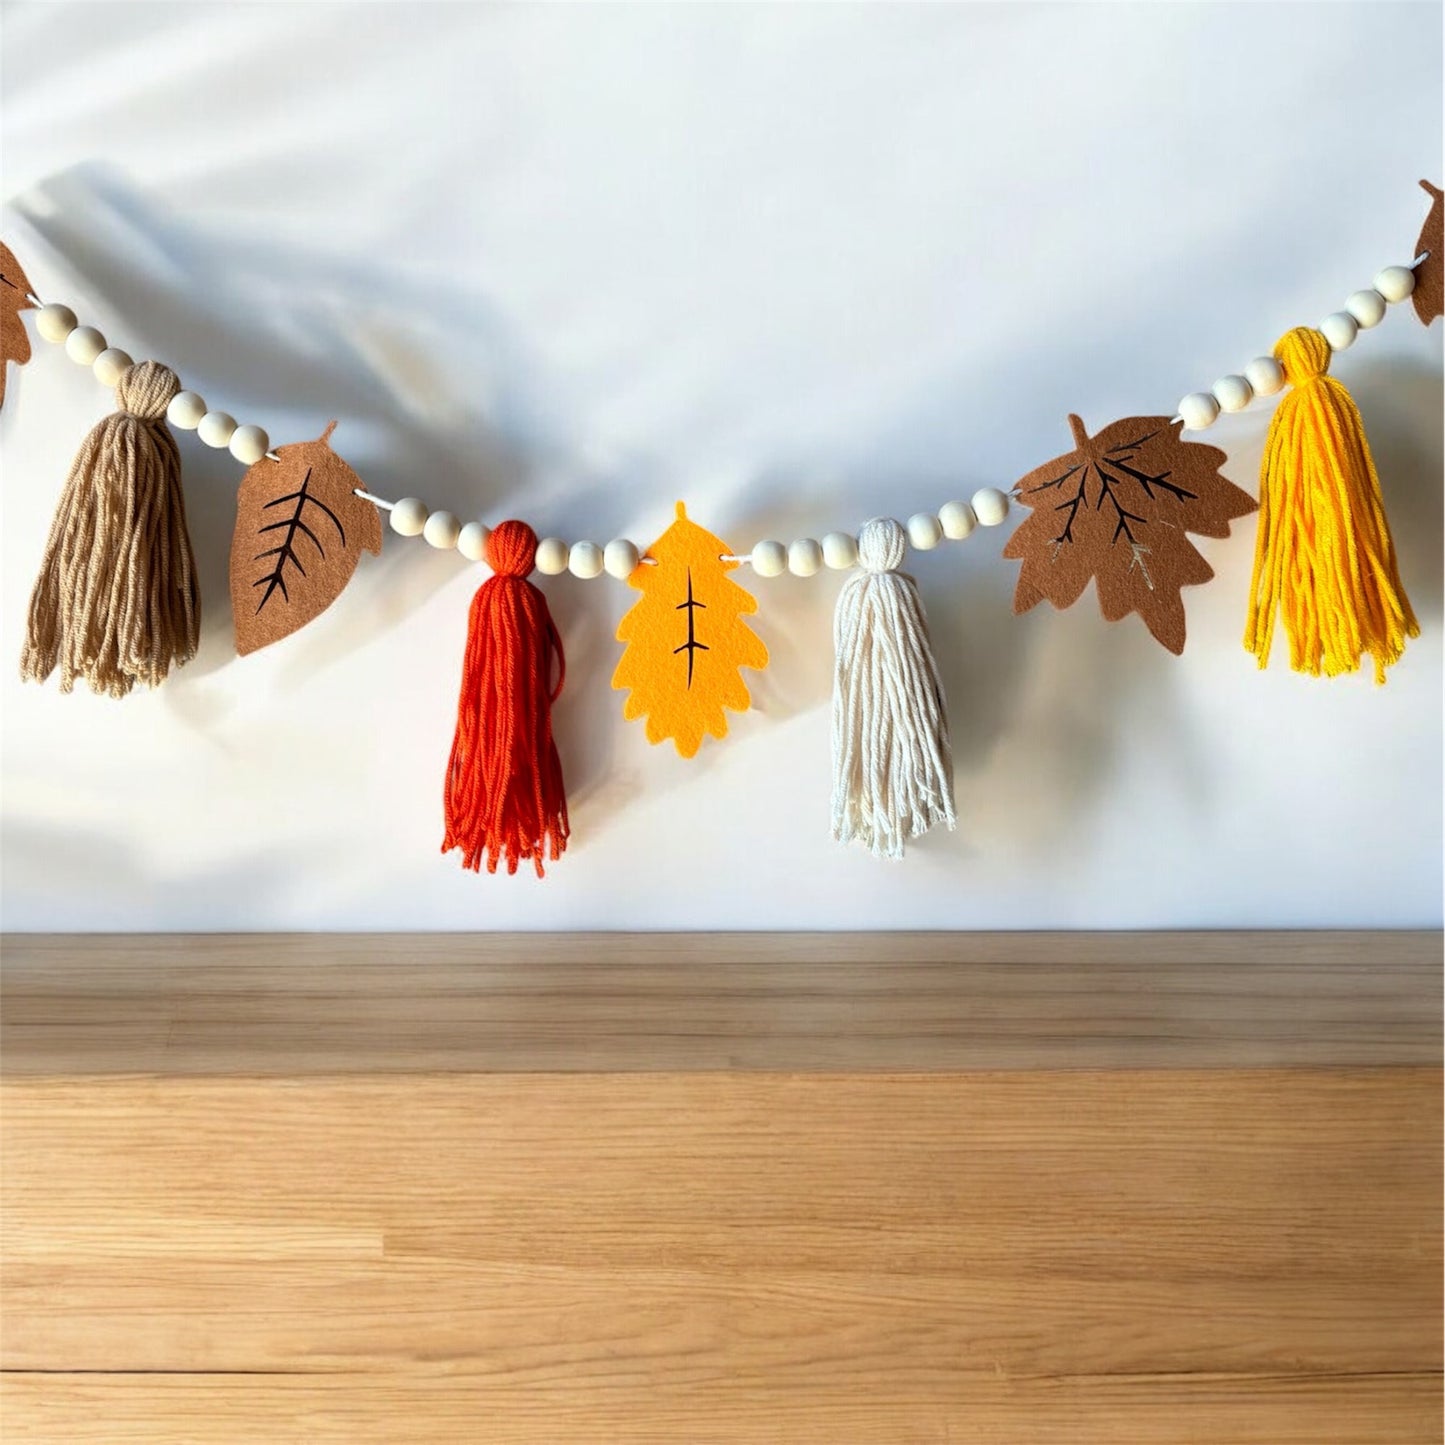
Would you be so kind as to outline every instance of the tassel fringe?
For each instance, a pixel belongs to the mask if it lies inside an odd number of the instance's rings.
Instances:
[[[121,698],[138,682],[154,687],[196,654],[199,628],[199,595],[181,485],[179,451],[165,423],[167,406],[180,387],[174,372],[149,360],[129,367],[116,388],[118,411],[99,423],[86,438],[73,463],[53,521],[41,567],[30,601],[20,674],[41,683],[59,668],[61,692],[69,692],[80,678],[95,692]]]
[[[833,761],[832,832],[838,842],[862,841],[875,856],[903,857],[906,843],[940,824],[955,828],[952,762],[943,692],[916,583],[898,570],[906,548],[903,528],[891,518],[866,522],[859,535],[859,566],[840,590],[835,616],[835,674],[832,729]]]
[[[1376,683],[1384,683],[1386,669],[1401,658],[1407,638],[1419,636],[1419,627],[1401,583],[1379,483],[1358,410],[1345,385],[1327,374],[1331,349],[1321,332],[1300,327],[1282,336],[1274,351],[1293,390],[1281,400],[1271,424],[1262,464],[1258,532],[1245,646],[1266,667],[1277,613],[1289,638],[1292,669],[1315,676],[1357,672],[1366,653],[1373,657]]]
[[[565,667],[562,645],[542,592],[525,579],[534,566],[537,539],[532,529],[520,521],[506,521],[489,534],[486,557],[495,574],[482,584],[472,600],[456,727],[444,789],[445,833],[442,850],[462,849],[464,868],[494,872],[502,861],[511,875],[523,861],[532,861],[540,878],[546,861],[557,861],[565,849],[569,831],[563,774],[552,733],[551,708],[563,686]],[[550,682],[555,657],[556,681]]]

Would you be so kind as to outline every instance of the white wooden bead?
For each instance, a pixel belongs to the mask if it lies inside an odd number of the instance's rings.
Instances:
[[[971,506],[964,501],[950,501],[942,506],[939,511],[939,519],[945,537],[951,540],[964,540],[975,530],[978,520]]]
[[[248,424],[238,426],[232,434],[228,446],[233,457],[244,465],[251,466],[261,461],[269,450],[270,444],[267,432],[259,426]]]
[[[570,555],[570,548],[564,540],[554,537],[548,537],[539,540],[534,563],[536,570],[545,575],[551,576],[560,575],[568,571]]]
[[[603,555],[604,568],[610,577],[624,581],[631,576],[639,564],[639,552],[635,544],[626,539],[614,539],[606,544]]]
[[[36,325],[39,335],[47,341],[56,344],[64,343],[78,325],[75,313],[69,307],[59,303],[50,303],[38,309],[36,317]]]
[[[914,549],[922,551],[932,550],[937,547],[943,536],[942,526],[937,516],[920,512],[910,517],[906,525],[910,542]]]
[[[1386,309],[1385,298],[1377,291],[1371,288],[1354,292],[1347,300],[1345,308],[1355,320],[1361,329],[1367,329],[1376,325],[1383,319]]]
[[[811,538],[801,538],[793,541],[788,548],[788,569],[793,575],[801,577],[810,577],[817,574],[823,565],[823,551],[819,542]]]
[[[180,391],[171,399],[167,411],[167,420],[171,425],[183,430],[193,430],[197,428],[201,420],[207,413],[207,405],[200,395],[191,391]]]
[[[1398,265],[1383,268],[1374,279],[1374,288],[1388,302],[1392,304],[1405,300],[1411,295],[1415,287],[1415,275],[1411,268]]]
[[[104,386],[113,387],[117,385],[122,374],[134,363],[130,355],[120,348],[108,347],[97,356],[92,364],[92,369],[98,381]]]
[[[766,578],[776,577],[786,570],[787,562],[787,549],[777,540],[763,540],[755,544],[751,552],[751,567],[758,576]]]
[[[392,530],[401,536],[414,537],[422,534],[429,512],[423,501],[413,497],[400,499],[391,509],[389,515],[389,524]]]
[[[982,488],[974,494],[971,505],[978,522],[984,526],[994,526],[1003,522],[1009,512],[1009,499],[1005,493],[995,488]]]
[[[824,561],[831,570],[847,570],[856,565],[858,553],[856,538],[850,534],[838,532],[830,532],[822,540],[822,550]]]
[[[1354,342],[1358,334],[1358,324],[1348,312],[1341,311],[1329,314],[1320,322],[1319,329],[1328,342],[1332,350],[1338,352],[1349,348]]]
[[[1279,392],[1285,384],[1283,368],[1273,356],[1262,356],[1254,359],[1245,368],[1245,376],[1256,396],[1268,396]]]
[[[485,560],[485,548],[491,529],[479,521],[471,521],[461,527],[457,540],[457,549],[468,561],[479,562]],[[565,569],[565,554],[562,567]]]
[[[1241,411],[1248,407],[1253,398],[1253,390],[1246,377],[1232,374],[1220,378],[1213,386],[1212,392],[1222,411],[1231,413]]]
[[[455,515],[445,510],[439,510],[430,514],[425,521],[422,534],[425,541],[434,548],[441,550],[451,550],[456,547],[461,529],[461,523]]]
[[[1190,430],[1204,430],[1217,420],[1220,410],[1219,404],[1212,393],[1196,392],[1189,394],[1182,398],[1178,406],[1178,413],[1183,420],[1186,428]]]
[[[75,312],[57,301],[53,301],[47,306],[42,306],[35,315],[35,328],[46,341],[53,341],[58,346],[77,326],[75,319]]]
[[[602,572],[604,565],[604,555],[602,549],[590,541],[579,541],[572,545],[569,555],[569,571],[575,576],[584,580],[595,578]]]
[[[107,344],[103,335],[98,329],[88,326],[78,326],[71,330],[65,340],[66,354],[79,365],[92,366],[97,357],[106,349]]]
[[[197,429],[200,440],[207,445],[217,449],[227,447],[237,425],[233,417],[222,411],[209,411],[202,417]]]

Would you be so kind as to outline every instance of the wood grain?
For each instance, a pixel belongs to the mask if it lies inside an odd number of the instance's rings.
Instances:
[[[4,1440],[74,1445],[515,1441],[660,1442],[1261,1442],[1422,1442],[1440,1439],[1441,1077],[1437,1068],[896,1073],[765,1073],[325,1077],[12,1079],[3,1086]]]
[[[1441,1057],[1441,939],[1439,933],[966,934],[9,936],[5,938],[0,1056],[12,1076],[120,1073],[291,1075],[344,1072],[710,1069],[956,1070],[993,1068],[1435,1064]]]

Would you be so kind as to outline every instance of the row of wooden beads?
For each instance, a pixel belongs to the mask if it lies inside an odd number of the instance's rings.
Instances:
[[[67,355],[78,364],[89,366],[100,383],[113,388],[134,359],[121,348],[109,346],[103,334],[96,327],[79,325],[74,312],[64,304],[50,303],[37,309],[36,331],[47,341],[64,345]],[[216,449],[225,448],[241,463],[252,466],[268,453],[270,445],[266,430],[256,425],[239,425],[228,413],[209,410],[203,399],[193,391],[180,391],[170,402],[166,419],[177,428],[196,430],[202,442]]]
[[[1209,392],[1192,392],[1181,399],[1177,411],[1187,430],[1202,430],[1212,425],[1222,412],[1242,412],[1256,397],[1276,394],[1285,384],[1284,371],[1273,357],[1258,357],[1246,366],[1243,375],[1228,375],[1217,381]],[[1318,328],[1334,352],[1341,352],[1353,344],[1360,330],[1373,327],[1383,319],[1387,305],[1405,301],[1414,291],[1415,279],[1413,268],[1395,264],[1379,271],[1372,287],[1352,293],[1342,310],[1330,314],[1321,321]]]
[[[392,531],[406,537],[420,536],[437,550],[457,550],[470,561],[483,561],[489,528],[478,520],[464,524],[451,511],[430,511],[421,499],[410,497],[391,503],[365,492],[361,494],[387,510]],[[788,545],[772,540],[759,541],[749,554],[729,559],[750,564],[756,574],[769,579],[787,572],[803,577],[813,576],[825,566],[843,571],[857,564],[857,540],[852,534],[834,532],[821,539],[801,538]],[[535,568],[546,576],[567,572],[586,580],[604,573],[624,581],[644,559],[635,543],[618,538],[601,547],[587,540],[570,544],[552,536],[538,541]],[[970,502],[947,502],[937,514],[919,513],[909,518],[905,528],[915,550],[932,550],[944,540],[966,539],[978,525],[995,526],[1007,518],[1009,497],[997,488],[982,488]]]

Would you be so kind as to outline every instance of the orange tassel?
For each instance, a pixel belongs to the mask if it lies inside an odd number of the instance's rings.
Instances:
[[[565,667],[562,645],[542,591],[526,580],[534,565],[538,537],[524,522],[503,521],[488,537],[485,558],[495,574],[482,584],[472,600],[456,729],[445,782],[445,836],[441,851],[463,849],[463,867],[479,871],[484,856],[489,873],[504,859],[510,875],[523,860],[531,860],[541,878],[545,859],[555,862],[564,850],[569,832],[563,775],[551,727],[551,708],[563,686]],[[556,659],[556,684],[549,682]]]

